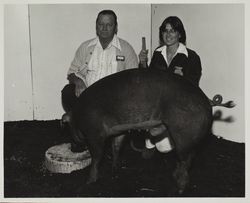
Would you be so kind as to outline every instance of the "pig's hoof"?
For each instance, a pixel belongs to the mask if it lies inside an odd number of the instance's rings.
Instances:
[[[118,174],[112,174],[112,178],[113,180],[118,179],[119,175],[118,177]]]
[[[68,123],[70,123],[72,119],[72,117],[71,112],[66,112],[68,113],[64,113],[61,119],[61,124]]]
[[[82,152],[86,150],[86,146],[78,144],[72,143],[71,144],[71,151],[75,153]]]
[[[178,192],[179,195],[182,195],[184,191],[184,189],[179,189]]]
[[[121,165],[120,163],[114,166],[112,166],[112,179],[117,179],[119,176]]]
[[[86,183],[86,184],[90,185],[88,184],[92,184],[96,182],[98,180],[95,178],[89,178]]]

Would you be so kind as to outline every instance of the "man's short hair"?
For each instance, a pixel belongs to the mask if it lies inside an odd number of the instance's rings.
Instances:
[[[117,17],[114,11],[112,10],[103,10],[99,12],[97,17],[96,22],[96,24],[98,20],[100,16],[101,15],[112,15],[114,17],[115,23],[115,27],[117,24]]]

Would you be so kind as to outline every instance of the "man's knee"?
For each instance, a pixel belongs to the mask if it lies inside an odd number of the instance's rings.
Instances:
[[[76,93],[74,93],[75,89],[75,85],[73,84],[69,84],[65,85],[63,89],[61,91],[62,97],[65,96],[72,96]]]
[[[75,103],[77,99],[77,98],[75,94],[75,85],[73,84],[68,84],[62,89],[61,93],[61,97],[62,105],[65,111],[67,112],[71,110]]]

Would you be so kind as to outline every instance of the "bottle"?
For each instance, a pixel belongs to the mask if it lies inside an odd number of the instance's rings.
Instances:
[[[146,38],[144,37],[142,37],[142,50],[145,51],[146,51]],[[142,67],[146,68],[147,66],[147,61],[143,61],[145,62],[142,62]]]

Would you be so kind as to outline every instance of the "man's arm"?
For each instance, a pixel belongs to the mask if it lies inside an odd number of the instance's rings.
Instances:
[[[123,40],[120,39],[121,47],[123,55],[124,53],[125,59],[125,69],[138,68],[138,59],[136,54],[133,48],[127,41]]]
[[[78,77],[73,73],[72,73],[68,75],[67,79],[68,79],[70,84],[75,84],[75,93],[78,98],[82,92],[86,89],[86,86],[82,79]]]
[[[85,49],[85,44],[83,43],[77,50],[75,54],[75,56],[68,71],[67,75],[67,79],[68,79],[70,84],[75,84],[75,93],[77,97],[82,93],[82,91],[86,89],[86,85],[84,80],[86,75],[84,75],[85,73],[85,71],[80,71],[80,70],[83,65],[83,58],[86,56],[83,54],[86,54]]]

